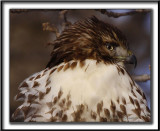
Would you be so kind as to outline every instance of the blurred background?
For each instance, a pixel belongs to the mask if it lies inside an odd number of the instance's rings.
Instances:
[[[56,37],[54,33],[47,31],[43,31],[42,23],[49,22],[50,24],[54,24],[57,28],[61,30],[63,21],[59,14],[61,12],[57,10],[47,11],[33,10],[35,11],[13,12],[10,13],[10,117],[17,107],[21,102],[14,101],[14,97],[18,92],[18,86],[23,80],[31,75],[44,69],[46,65],[50,58],[50,54],[53,46],[46,46],[46,43],[54,41]],[[136,55],[138,64],[134,70],[133,66],[127,66],[128,70],[130,74],[135,75],[150,74],[149,65],[151,65],[151,45],[153,44],[151,40],[151,13],[145,13],[147,14],[140,13],[132,15],[118,17],[118,18],[109,17],[105,15],[98,11],[92,10],[69,10],[66,16],[68,21],[73,23],[77,21],[94,15],[98,18],[103,21],[114,25],[118,27],[125,35],[129,43],[129,46],[133,53]],[[150,100],[151,94],[150,81],[145,82],[138,82],[138,83],[144,91],[148,101],[148,105],[150,109]],[[108,10],[119,13],[128,12],[132,10]]]

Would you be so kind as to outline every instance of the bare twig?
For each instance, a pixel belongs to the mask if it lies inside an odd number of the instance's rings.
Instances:
[[[135,81],[140,82],[145,82],[149,80],[150,80],[150,75],[146,74],[142,74],[144,75],[132,76],[132,77]]]
[[[63,26],[62,24],[63,28],[64,29],[70,26],[72,23],[67,20],[67,14],[69,10],[64,10],[60,11],[59,15],[60,13],[60,18],[63,18],[64,19]]]
[[[60,35],[58,28],[56,28],[52,23],[52,25],[48,22],[44,22],[46,23],[42,23],[43,29],[43,31],[47,31],[54,32],[54,34],[55,32],[57,39]],[[62,30],[63,30],[71,25],[71,21],[70,23],[67,19],[67,16],[68,10],[57,10],[61,12],[59,14],[61,19],[62,17],[64,21],[62,25]],[[46,45],[52,45],[52,42],[50,42]],[[54,11],[53,9],[52,11]]]
[[[117,18],[123,16],[132,15],[140,13],[144,13],[145,14],[151,11],[150,9],[137,9],[132,11],[121,13],[120,13],[109,11],[105,9],[96,9],[96,11],[98,11],[102,13],[103,14],[107,15],[108,17],[112,17]]]
[[[42,23],[43,31],[47,31],[54,32],[55,33],[57,38],[60,36],[59,30],[52,24],[51,26],[49,22],[44,22],[46,23]]]
[[[57,38],[60,36],[59,30],[52,24],[52,25],[48,22],[44,22],[46,23],[42,23],[43,29],[43,31],[47,31],[54,32],[55,33]],[[62,30],[63,30],[71,25],[71,24],[72,23],[67,21],[67,16],[66,16],[68,12],[68,10],[57,10],[61,12],[59,14],[62,19],[63,17],[63,21],[64,21],[62,25]],[[45,45],[49,46],[47,45],[52,45],[55,43],[49,42]],[[56,10],[51,10],[53,11],[54,11]],[[49,11],[50,11],[50,10],[46,10]]]

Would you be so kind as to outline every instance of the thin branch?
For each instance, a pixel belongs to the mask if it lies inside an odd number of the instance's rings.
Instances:
[[[47,31],[54,32],[55,33],[57,38],[61,35],[60,34],[58,28],[56,27],[52,24],[52,25],[48,22],[44,22],[46,23],[42,23],[43,31]],[[62,17],[64,21],[63,23],[62,26],[63,29],[61,30],[63,30],[71,25],[72,23],[67,20],[67,16],[68,10],[57,10],[61,12],[59,14],[61,19]],[[50,42],[46,45],[52,45],[52,42]]]
[[[140,13],[146,14],[147,13],[152,11],[149,9],[137,9],[132,11],[121,13],[114,12],[106,10],[107,9],[94,9],[97,11],[101,12],[101,14],[104,14],[108,16],[108,17],[112,17],[117,18],[123,16],[132,15]]]
[[[58,28],[56,27],[52,24],[52,25],[48,22],[44,22],[46,23],[42,23],[43,29],[43,31],[47,31],[54,32],[56,34],[56,38],[58,38],[60,35]],[[62,25],[62,30],[63,30],[71,25],[71,22],[67,21],[67,16],[68,10],[57,10],[61,12],[59,12],[60,18],[63,18],[63,22],[64,21]],[[47,45],[52,45],[55,43],[53,42],[49,42],[45,45],[49,46]],[[56,10],[51,10],[53,11],[54,11]],[[49,11],[50,11],[50,10],[46,10]]]
[[[54,32],[55,33],[57,38],[60,36],[59,30],[52,24],[51,26],[49,22],[44,22],[46,23],[42,23],[43,31],[47,31]]]
[[[60,18],[63,18],[64,20],[63,25],[63,29],[64,29],[70,26],[71,25],[73,24],[67,20],[67,14],[69,10],[64,10],[60,11],[59,15],[60,13]]]
[[[144,74],[142,75],[132,76],[133,79],[138,82],[145,82],[149,80],[150,80],[150,75],[146,74]]]

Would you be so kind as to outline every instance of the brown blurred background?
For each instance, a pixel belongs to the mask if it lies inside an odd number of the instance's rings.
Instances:
[[[18,92],[18,86],[23,80],[31,75],[44,69],[46,65],[50,58],[50,54],[52,49],[51,45],[46,47],[46,43],[54,41],[55,37],[55,34],[47,31],[43,31],[42,27],[42,23],[47,22],[53,24],[61,30],[63,20],[64,19],[60,18],[59,11],[45,11],[35,10],[33,11],[24,12],[18,13],[10,13],[10,116],[21,102],[14,102],[14,97]],[[146,74],[150,74],[149,66],[151,63],[151,47],[152,43],[151,38],[151,13],[144,14],[140,13],[133,15],[128,16],[124,16],[117,18],[109,17],[100,13],[100,12],[93,10],[70,10],[67,15],[67,20],[73,23],[77,21],[94,15],[99,19],[114,25],[118,27],[126,36],[130,44],[130,48],[136,56],[138,63],[136,69],[132,67],[128,66],[128,69],[131,74],[136,75]],[[150,87],[150,81],[145,82],[140,82],[138,83],[144,91],[147,98],[149,107],[150,107],[150,98],[151,94]],[[131,11],[129,10],[110,10],[118,13]]]

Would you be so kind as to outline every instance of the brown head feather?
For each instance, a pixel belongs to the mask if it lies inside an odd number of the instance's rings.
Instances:
[[[75,60],[73,59],[79,60],[92,59],[99,61],[105,61],[110,63],[114,62],[114,61],[105,48],[106,48],[106,43],[113,43],[118,46],[122,46],[122,47],[127,49],[127,44],[126,39],[122,33],[115,27],[99,20],[95,17],[94,17],[87,19],[77,22],[69,27],[68,29],[64,30],[60,36],[54,41],[52,55],[51,53],[51,58],[48,64],[47,63],[47,67],[52,67],[59,64],[65,60],[66,63],[66,61]]]

